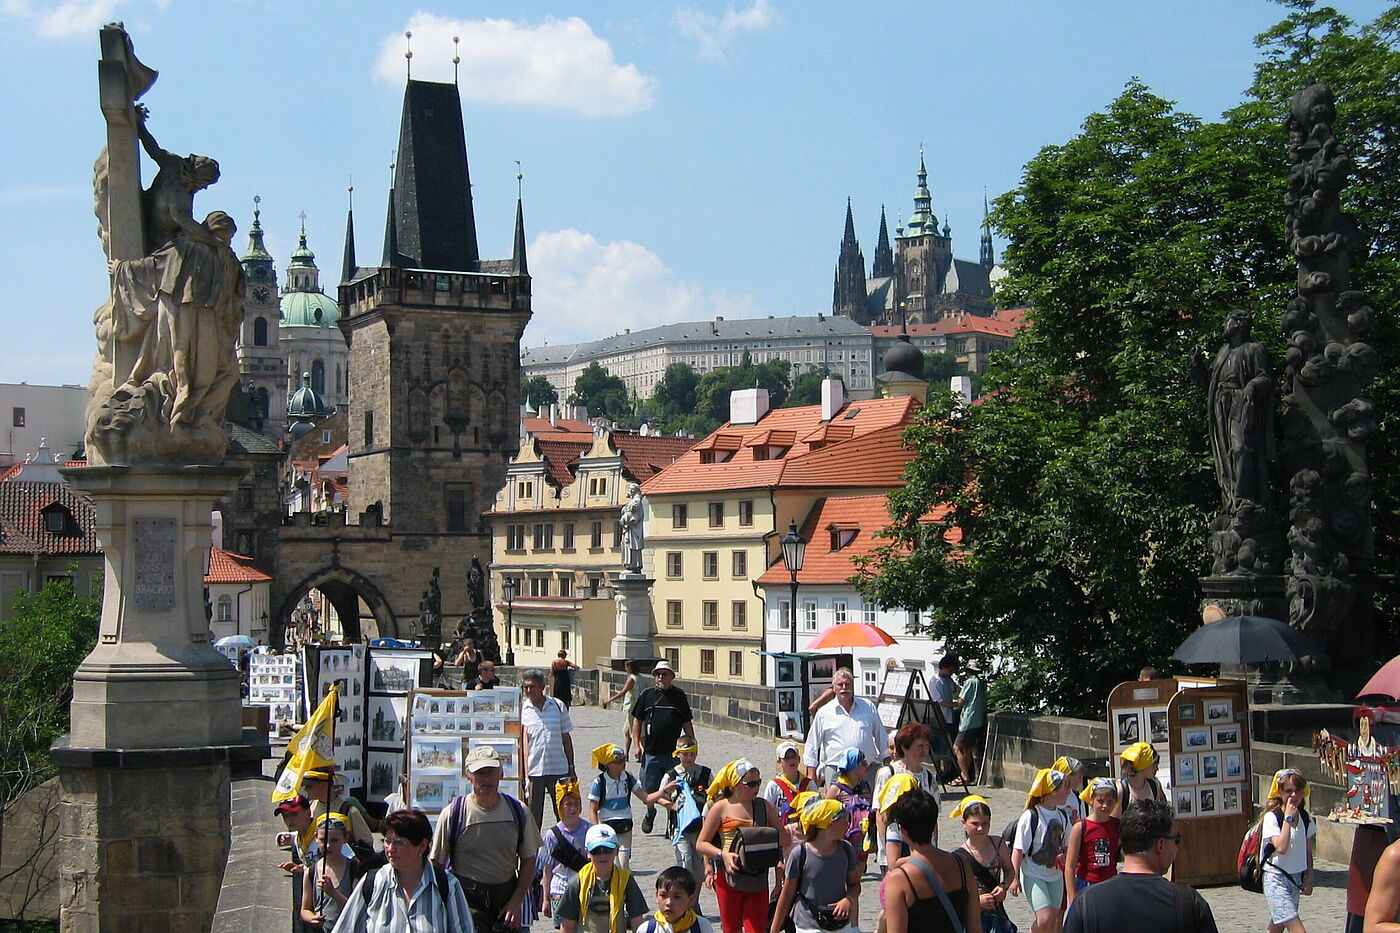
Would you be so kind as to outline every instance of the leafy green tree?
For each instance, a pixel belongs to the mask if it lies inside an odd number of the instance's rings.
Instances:
[[[938,351],[924,351],[924,378],[930,382],[933,391],[948,391],[952,377],[963,375],[970,376],[972,380],[972,390],[975,397],[981,394],[982,376],[972,372],[958,360],[956,352],[952,350]]]
[[[771,360],[758,364],[753,364],[749,353],[745,350],[739,366],[715,368],[702,376],[696,390],[696,412],[718,423],[728,422],[730,412],[730,393],[735,390],[758,387],[768,389],[770,407],[783,407],[790,390],[789,376],[791,364],[784,360]]]
[[[49,748],[56,739],[68,730],[72,679],[77,666],[96,644],[101,596],[79,597],[74,594],[71,579],[51,579],[38,593],[22,594],[16,598],[13,618],[0,623],[0,728],[0,813],[19,797],[56,773],[49,759]]]
[[[821,400],[821,387],[823,380],[834,375],[828,367],[823,364],[815,367],[799,375],[793,382],[792,389],[783,407],[796,407],[820,404]]]
[[[576,379],[574,392],[569,400],[569,404],[586,406],[590,417],[601,417],[617,421],[628,419],[633,415],[630,397],[626,385],[620,377],[611,374],[595,361],[590,363]]]
[[[1219,501],[1206,442],[1204,395],[1185,376],[1192,348],[1218,346],[1222,318],[1234,306],[1254,311],[1257,337],[1281,360],[1276,322],[1294,285],[1295,269],[1282,240],[1288,142],[1280,128],[1291,96],[1310,74],[1333,82],[1338,92],[1337,130],[1356,155],[1357,184],[1347,203],[1377,251],[1358,263],[1355,277],[1379,309],[1400,300],[1395,262],[1400,196],[1395,127],[1400,98],[1396,7],[1360,29],[1328,9],[1295,1],[1285,22],[1259,38],[1264,55],[1245,103],[1212,124],[1179,111],[1135,80],[1065,144],[1047,147],[1026,165],[1021,186],[997,200],[994,221],[1007,238],[1005,300],[1033,308],[1015,348],[1016,367],[996,363],[986,376],[991,398],[960,411],[947,396],[934,396],[908,435],[916,450],[904,487],[891,495],[891,540],[866,566],[861,588],[881,604],[931,610],[932,631],[966,653],[1006,657],[1012,670],[996,686],[1004,707],[1099,715],[1107,690],[1147,663],[1162,664],[1199,619],[1197,577],[1206,570],[1206,526]],[[1400,361],[1390,356],[1375,385],[1383,420],[1372,462],[1395,456]],[[1380,563],[1394,565],[1394,471],[1376,470]]]
[[[694,412],[696,401],[696,392],[699,381],[699,376],[691,365],[685,362],[677,361],[669,364],[661,379],[654,388],[652,399],[656,404],[658,413],[664,420]]]
[[[537,411],[544,405],[557,404],[559,400],[557,392],[552,383],[545,377],[541,375],[536,375],[527,380],[522,388],[522,397],[527,405]]]

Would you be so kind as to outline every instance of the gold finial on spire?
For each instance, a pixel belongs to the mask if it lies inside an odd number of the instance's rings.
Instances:
[[[353,210],[353,193],[354,189],[353,182],[353,173],[347,173],[348,180],[347,189],[350,210]]]
[[[406,60],[406,71],[407,77],[411,79],[411,61],[413,54],[411,47],[411,41],[412,35],[411,31],[406,31],[404,34],[406,41],[406,46],[404,56]]]
[[[454,50],[454,55],[452,60],[454,67],[454,85],[458,83],[458,67],[460,63],[459,46],[460,39],[459,36],[453,36]]]

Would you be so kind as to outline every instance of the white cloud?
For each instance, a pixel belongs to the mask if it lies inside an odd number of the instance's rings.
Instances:
[[[412,33],[412,73],[416,79],[452,81],[453,36],[461,38],[458,83],[464,98],[487,103],[537,105],[577,111],[588,116],[623,116],[648,109],[653,103],[656,78],[642,74],[634,64],[618,65],[609,43],[596,35],[584,20],[574,17],[563,19],[547,18],[536,26],[502,19],[456,20],[421,12],[413,15],[405,30]],[[405,39],[401,32],[385,38],[374,70],[381,79],[402,82],[405,72]]]
[[[681,281],[656,254],[637,243],[625,240],[601,243],[592,235],[571,229],[541,233],[529,248],[528,257],[532,280],[533,321],[524,338],[525,345],[572,343],[604,338],[630,328],[635,330],[688,320],[704,320],[715,316],[744,317],[756,315],[751,298],[734,299],[709,292],[699,284]]]
[[[56,5],[42,3],[38,11],[31,0],[0,0],[0,11],[11,17],[30,21],[38,35],[45,38],[91,37],[101,26],[114,20],[120,0],[64,0]]]
[[[736,10],[729,5],[722,16],[716,16],[688,7],[678,9],[675,15],[675,25],[681,33],[695,40],[701,57],[719,60],[726,58],[732,43],[741,34],[755,32],[779,22],[779,16],[767,0],[756,0],[748,10]]]

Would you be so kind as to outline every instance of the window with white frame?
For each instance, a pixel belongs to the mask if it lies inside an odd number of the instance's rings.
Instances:
[[[848,605],[846,600],[841,599],[832,601],[833,620],[833,624],[845,624],[848,620]]]
[[[731,650],[729,653],[729,672],[730,676],[738,678],[743,676],[743,652],[740,650]]]
[[[666,553],[666,573],[669,578],[680,578],[682,574],[683,563],[682,562],[682,552],[676,551],[672,551]]]
[[[778,604],[778,623],[777,628],[782,631],[787,631],[789,627],[792,605],[789,600],[780,600]]]
[[[226,594],[220,596],[217,601],[218,621],[225,622],[233,621],[232,602],[232,597]]]
[[[718,552],[710,551],[702,553],[702,574],[705,579],[714,579],[718,577]]]
[[[542,575],[531,575],[529,578],[529,595],[533,597],[546,597],[550,595],[550,577]]]
[[[805,600],[803,604],[803,620],[802,627],[804,631],[815,631],[817,627],[817,602],[814,600]]]
[[[566,550],[573,550],[575,546],[575,527],[573,523],[566,523],[562,525],[562,548]]]
[[[572,573],[564,572],[558,574],[557,579],[559,596],[564,597],[572,597],[574,588],[574,578]]]
[[[712,675],[715,673],[715,653],[713,649],[701,649],[700,654],[700,665],[701,673]]]
[[[732,601],[731,608],[731,627],[735,630],[746,630],[747,626],[747,602],[740,600]]]
[[[877,607],[872,604],[868,604],[863,607],[863,621],[867,624],[873,625],[876,624],[877,614]]]
[[[507,525],[506,544],[507,551],[517,551],[524,550],[525,546],[525,532],[526,526],[522,524],[512,524]]]
[[[718,628],[718,601],[704,601],[702,604],[702,625],[706,628]]]
[[[732,576],[741,579],[747,577],[747,552],[742,550],[736,550],[732,552]]]

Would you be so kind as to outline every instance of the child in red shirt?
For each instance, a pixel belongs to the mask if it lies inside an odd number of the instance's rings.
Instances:
[[[1088,886],[1108,880],[1117,874],[1116,864],[1120,860],[1119,819],[1111,815],[1118,803],[1118,784],[1110,778],[1096,778],[1080,795],[1090,806],[1090,813],[1087,818],[1076,822],[1071,829],[1066,846],[1065,873],[1066,909],[1073,904],[1076,894]]]

